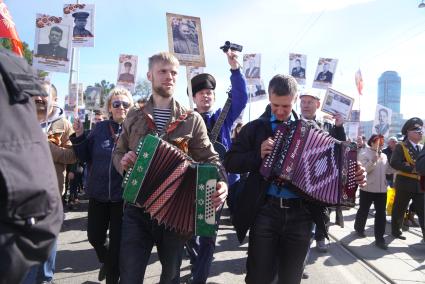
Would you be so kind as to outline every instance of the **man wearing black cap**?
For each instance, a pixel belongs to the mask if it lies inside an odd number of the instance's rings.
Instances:
[[[76,12],[71,15],[74,17],[74,22],[75,24],[73,30],[73,37],[93,37],[92,33],[86,29],[85,28],[85,27],[87,23],[87,19],[90,14],[87,12]]]
[[[132,66],[131,62],[128,61],[124,63],[124,66],[125,72],[120,74],[118,81],[121,81],[129,83],[134,83],[134,75],[129,72],[131,72],[131,68]]]
[[[225,152],[231,147],[231,131],[235,120],[239,117],[246,105],[248,97],[245,79],[240,71],[240,67],[237,61],[237,55],[235,51],[230,50],[226,53],[231,69],[231,82],[232,88],[229,96],[231,99],[229,112],[222,123],[217,140]],[[191,81],[193,98],[196,105],[196,111],[200,113],[205,123],[210,134],[219,117],[223,109],[213,111],[213,106],[216,98],[215,95],[216,80],[211,74],[204,73],[193,77]],[[208,277],[210,267],[213,259],[213,255],[215,248],[215,237],[195,237],[187,244],[192,264],[192,278],[189,283],[205,283]],[[228,174],[229,187],[239,179],[239,176],[234,174]],[[216,150],[221,154],[217,147],[215,145]],[[221,214],[217,214],[217,220]]]
[[[419,182],[420,178],[416,169],[416,160],[423,147],[424,146],[418,143],[422,140],[423,130],[423,122],[420,118],[414,117],[405,122],[402,128],[402,133],[405,137],[403,142],[397,144],[391,158],[390,164],[397,172],[395,183],[395,188],[396,192],[395,196],[391,222],[392,228],[392,235],[397,238],[404,240],[406,237],[402,235],[401,229],[404,213],[405,213],[410,200],[412,200],[412,204],[419,218],[419,222],[421,227],[423,236],[425,236],[424,217],[424,192],[421,191]]]

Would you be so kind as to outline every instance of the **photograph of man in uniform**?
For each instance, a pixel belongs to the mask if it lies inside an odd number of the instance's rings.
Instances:
[[[73,30],[73,37],[93,37],[93,35],[90,31],[86,29],[87,22],[87,18],[91,15],[87,12],[76,12],[71,15],[74,17],[74,25],[75,23]]]
[[[257,64],[256,60],[257,54],[248,54],[244,56],[244,63],[245,77],[248,79],[255,79],[253,78],[259,79],[260,77],[260,68]]]
[[[130,83],[134,83],[134,76],[131,72],[132,67],[132,63],[128,61],[124,63],[124,68],[125,72],[120,74],[119,77],[118,81],[121,81]]]
[[[173,44],[175,53],[195,55],[200,55],[198,35],[196,29],[196,22],[186,19],[182,19],[179,21],[173,21]]]
[[[62,41],[63,34],[63,30],[57,26],[53,26],[50,30],[48,38],[49,38],[49,43],[47,44],[38,44],[37,49],[37,55],[47,56],[54,57],[59,59],[68,60],[67,55],[68,51],[67,48],[60,46],[60,42]]]
[[[291,71],[291,75],[295,78],[298,78],[305,79],[305,68],[302,67],[301,60],[298,58],[297,58],[292,62],[294,62],[294,66]]]
[[[322,71],[317,75],[316,80],[317,81],[331,84],[332,82],[333,77],[333,73],[329,71],[330,67],[330,65],[328,62],[324,62],[322,67]]]
[[[378,134],[382,135],[386,138],[389,134],[390,126],[390,118],[391,114],[388,109],[385,108],[381,106],[377,106],[377,115],[375,119],[374,129],[373,130],[373,134]]]

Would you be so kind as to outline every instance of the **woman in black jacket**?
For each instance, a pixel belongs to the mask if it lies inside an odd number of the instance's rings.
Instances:
[[[87,234],[89,242],[94,248],[98,258],[102,265],[99,272],[98,280],[101,281],[106,278],[106,283],[118,283],[119,277],[119,253],[123,207],[122,192],[122,177],[116,170],[112,163],[112,155],[115,145],[120,133],[122,123],[125,119],[130,108],[133,104],[132,96],[126,89],[120,88],[115,88],[109,94],[105,104],[106,109],[110,116],[109,120],[98,122],[93,130],[87,136],[85,133],[81,124],[77,119],[74,123],[74,128],[77,136],[72,139],[74,149],[79,160],[83,162],[87,162],[89,171],[88,178],[87,193],[89,197],[88,220]],[[109,245],[107,242],[107,231],[109,228]]]

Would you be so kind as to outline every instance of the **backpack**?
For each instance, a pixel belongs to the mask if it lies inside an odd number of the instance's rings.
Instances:
[[[31,97],[46,95],[39,84],[34,72],[24,59],[19,58],[4,49],[0,48],[0,194],[0,283],[20,283],[29,268],[46,260],[60,230],[63,218],[63,211],[61,199],[59,195],[57,178],[46,136],[42,131],[37,119],[34,102]]]

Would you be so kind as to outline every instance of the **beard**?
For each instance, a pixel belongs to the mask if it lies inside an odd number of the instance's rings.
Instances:
[[[163,87],[161,86],[155,86],[157,87],[153,87],[153,93],[155,93],[160,96],[166,98],[172,97],[174,90],[174,89],[167,90]]]

